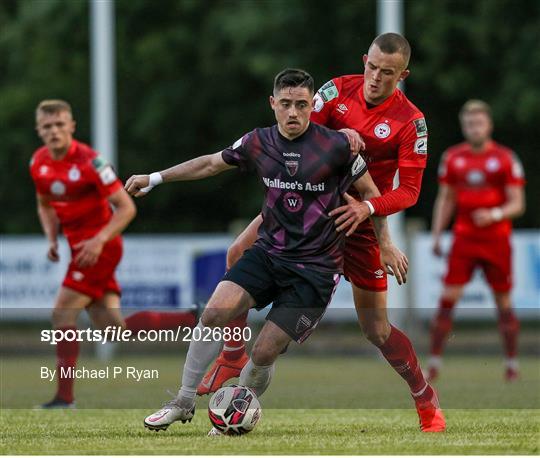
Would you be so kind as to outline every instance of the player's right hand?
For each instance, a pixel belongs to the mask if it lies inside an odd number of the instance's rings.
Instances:
[[[131,195],[135,197],[141,197],[146,195],[154,187],[149,185],[150,177],[149,175],[132,175],[126,182],[125,186],[125,190]]]
[[[343,128],[343,129],[338,130],[346,135],[350,145],[350,149],[352,154],[357,154],[361,151],[364,151],[366,147],[365,142],[356,130],[347,128]]]
[[[58,262],[60,259],[58,251],[58,242],[54,241],[56,242],[51,242],[49,243],[49,247],[47,253],[47,257],[50,261],[54,262]]]

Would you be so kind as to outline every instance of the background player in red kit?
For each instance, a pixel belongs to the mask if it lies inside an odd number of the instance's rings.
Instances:
[[[310,120],[337,130],[352,129],[360,134],[365,144],[364,156],[370,173],[383,196],[370,200],[372,214],[379,215],[396,213],[416,203],[427,158],[427,126],[423,115],[396,86],[409,75],[408,64],[411,50],[408,41],[399,34],[388,33],[376,37],[363,59],[365,67],[364,75],[351,75],[335,78],[323,85],[314,98],[315,108]],[[387,267],[385,247],[378,245],[371,222],[367,220],[346,240],[344,272],[352,284],[355,305],[363,332],[372,343],[377,346],[390,364],[409,385],[420,418],[421,430],[428,432],[436,432],[445,430],[445,421],[434,391],[424,378],[416,354],[408,337],[389,323],[386,310],[387,296]],[[238,375],[247,358],[242,342],[229,341],[199,387],[199,395],[214,391],[228,379]],[[232,265],[257,236],[256,232],[262,217],[258,216],[238,238],[230,249],[227,266]],[[359,203],[350,197],[348,205],[331,213],[337,216],[336,224],[341,224]],[[234,327],[245,326],[246,315],[228,324]],[[400,185],[392,191],[394,175],[399,170]],[[358,196],[352,189],[351,194]]]
[[[34,153],[30,166],[30,172],[37,191],[37,210],[42,227],[49,243],[47,255],[52,262],[59,261],[58,244],[60,226],[71,248],[72,258],[55,302],[52,320],[54,329],[66,331],[76,329],[76,320],[82,310],[87,310],[94,325],[102,329],[109,325],[126,327],[120,311],[120,289],[115,277],[115,270],[122,257],[122,240],[120,235],[135,215],[136,211],[134,204],[110,165],[87,145],[73,139],[75,126],[70,105],[63,100],[45,100],[40,103],[36,111],[36,130],[44,145]],[[43,404],[42,408],[68,408],[74,405],[73,378],[61,376],[61,368],[75,367],[79,352],[79,345],[77,341],[60,340],[56,346],[58,383],[57,393],[51,402]],[[183,324],[192,326],[195,322],[195,314],[160,314],[156,312],[140,312],[127,319],[127,327],[134,331]]]
[[[518,367],[516,359],[519,323],[512,309],[510,294],[512,285],[511,264],[511,220],[523,214],[525,207],[523,187],[524,181],[522,166],[514,153],[508,148],[495,142],[491,138],[493,128],[490,107],[480,100],[469,100],[461,110],[459,116],[465,142],[451,147],[445,152],[439,168],[440,187],[434,208],[432,227],[433,239],[433,250],[436,255],[441,256],[440,236],[455,213],[455,222],[453,228],[454,240],[448,260],[448,267],[438,312],[433,321],[431,339],[431,356],[429,366],[429,379],[435,379],[439,372],[443,347],[452,326],[452,309],[462,295],[464,286],[470,279],[476,267],[481,267],[492,290],[499,314],[499,326],[506,356],[506,380],[511,381],[518,377]]]

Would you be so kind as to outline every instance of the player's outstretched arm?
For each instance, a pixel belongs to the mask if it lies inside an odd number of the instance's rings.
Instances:
[[[155,172],[148,175],[134,175],[129,178],[124,186],[126,190],[131,196],[140,197],[146,195],[153,187],[164,182],[183,181],[197,180],[216,175],[224,171],[235,167],[228,164],[223,160],[222,151],[214,154],[201,156],[196,158],[174,166],[160,172]]]
[[[441,235],[445,228],[449,225],[456,206],[456,199],[455,192],[451,186],[447,184],[441,183],[437,195],[434,206],[432,220],[432,232],[433,244],[432,248],[433,252],[436,256],[442,256],[442,251],[440,241]]]
[[[58,262],[60,258],[58,252],[58,237],[60,225],[59,220],[54,209],[45,197],[37,194],[37,212],[43,231],[46,236],[49,243],[47,254],[48,259],[54,262]]]
[[[74,260],[81,267],[85,267],[93,265],[96,263],[103,249],[104,245],[122,232],[134,218],[136,214],[136,207],[132,200],[123,188],[121,188],[109,196],[108,200],[114,208],[114,212],[108,223],[93,237],[82,241],[75,245],[74,247],[78,252]]]

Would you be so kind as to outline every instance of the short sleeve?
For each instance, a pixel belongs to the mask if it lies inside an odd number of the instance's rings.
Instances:
[[[428,143],[428,132],[426,122],[424,117],[419,117],[408,122],[401,130],[399,134],[400,138],[398,153],[398,167],[404,167],[425,168],[427,163]]]
[[[222,157],[225,162],[230,165],[239,167],[241,171],[247,171],[251,169],[251,159],[248,153],[248,144],[253,133],[251,132],[246,134],[240,138],[231,146],[222,150]]]
[[[106,198],[113,194],[123,187],[122,183],[118,178],[111,164],[98,154],[90,163],[90,173],[93,177],[98,191],[102,197]]]
[[[349,152],[349,156],[344,176],[340,183],[340,192],[342,193],[347,191],[355,181],[362,177],[367,171],[367,165],[364,159],[360,154],[354,155]]]
[[[325,83],[317,92],[314,97],[314,109],[309,120],[318,124],[328,126],[330,119],[330,115],[338,100],[341,87],[341,78],[335,78]]]
[[[525,181],[524,170],[521,162],[517,155],[513,151],[509,156],[509,160],[508,165],[506,168],[506,184],[511,185],[524,185]]]

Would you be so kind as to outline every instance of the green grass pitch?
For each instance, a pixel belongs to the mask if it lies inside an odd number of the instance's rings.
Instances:
[[[206,413],[207,397],[200,399],[194,421],[189,424],[173,424],[167,431],[156,433],[143,429],[142,422],[144,417],[159,407],[167,398],[166,389],[175,390],[182,362],[181,358],[157,357],[118,358],[106,364],[82,357],[79,365],[96,368],[117,365],[159,369],[160,379],[137,382],[124,380],[79,381],[77,385],[77,411],[40,411],[29,408],[51,398],[55,384],[39,379],[39,367],[44,364],[52,365],[52,358],[3,358],[1,366],[1,454],[324,454],[538,454],[540,450],[540,366],[537,358],[522,358],[522,380],[510,385],[503,382],[500,358],[480,356],[448,358],[438,388],[449,428],[442,434],[423,434],[418,430],[417,418],[405,385],[382,360],[365,357],[302,357],[292,354],[280,359],[271,389],[260,399],[264,410],[262,420],[253,432],[241,437],[206,437],[210,426]]]

